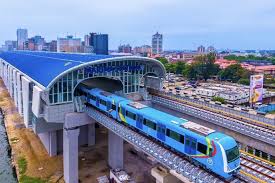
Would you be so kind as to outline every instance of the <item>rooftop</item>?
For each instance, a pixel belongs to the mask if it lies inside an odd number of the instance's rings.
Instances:
[[[47,87],[50,83],[53,80],[59,75],[67,70],[80,65],[87,63],[109,58],[113,58],[116,56],[104,55],[82,54],[65,53],[47,52],[41,52],[19,51],[15,51],[13,52],[4,52],[0,53],[0,58],[7,62],[14,67],[31,78],[38,83],[45,87]]]

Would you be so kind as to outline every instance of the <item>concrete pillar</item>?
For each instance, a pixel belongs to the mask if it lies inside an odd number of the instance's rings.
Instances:
[[[50,140],[49,149],[49,155],[52,156],[56,156],[57,154],[57,131],[52,131],[50,132],[49,133]]]
[[[78,144],[79,128],[69,129],[65,129],[64,127],[63,132],[63,157],[64,175],[64,179],[66,183],[78,183]]]
[[[18,105],[18,111],[21,116],[23,116],[22,100],[22,89],[21,76],[19,72],[17,72],[17,89]]]
[[[39,133],[38,135],[41,141],[46,149],[48,153],[51,157],[57,155],[57,131],[51,131],[49,132]]]
[[[14,91],[13,89],[14,103],[17,108],[18,107],[18,103],[17,92],[17,71],[15,70],[14,69],[12,74],[14,75],[12,75],[13,79],[13,85]]]
[[[9,88],[10,88],[9,92],[11,97],[13,98],[13,82],[12,71],[13,71],[12,67],[9,67]]]
[[[88,146],[92,146],[95,145],[95,123],[91,123],[93,124],[88,124],[88,134],[87,132],[88,138]]]
[[[28,127],[30,123],[29,115],[30,111],[30,101],[29,96],[30,88],[29,84],[30,86],[30,81],[26,78],[23,76],[22,77],[22,90],[23,104],[23,108],[24,122],[26,127]]]
[[[108,162],[110,167],[114,169],[116,168],[120,168],[123,169],[124,160],[123,159],[123,139],[111,131],[109,129],[108,134]]]

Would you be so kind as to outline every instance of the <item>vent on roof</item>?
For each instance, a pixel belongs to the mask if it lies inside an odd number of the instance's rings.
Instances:
[[[193,122],[188,121],[188,122],[185,123],[180,126],[186,129],[190,130],[196,133],[198,133],[204,136],[206,136],[210,134],[211,133],[215,132],[215,130],[209,128],[195,123]]]
[[[128,104],[130,106],[137,109],[142,109],[146,107],[147,107],[147,106],[137,102],[132,102]]]

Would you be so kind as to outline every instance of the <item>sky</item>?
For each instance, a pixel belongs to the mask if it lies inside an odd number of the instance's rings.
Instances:
[[[116,49],[119,44],[129,44],[133,46],[137,46],[145,44],[151,44],[151,35],[158,32],[163,34],[164,40],[164,50],[172,50],[195,49],[200,45],[209,46],[211,45],[219,49],[275,49],[275,0],[42,0],[1,0],[0,7],[0,44],[3,44],[5,40],[16,40],[16,28],[27,28],[29,32],[29,36],[42,35],[47,41],[68,35],[68,34],[83,38],[88,32],[109,33],[109,49]]]

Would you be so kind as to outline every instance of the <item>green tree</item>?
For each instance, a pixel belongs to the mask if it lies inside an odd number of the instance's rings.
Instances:
[[[240,64],[234,64],[232,65],[231,65],[223,70],[219,72],[219,75],[222,80],[230,80],[234,82],[238,82],[241,78],[248,79],[250,74],[246,69],[242,68]]]
[[[165,65],[166,71],[169,72],[175,73],[176,71],[176,64],[172,63],[169,63]]]
[[[191,80],[197,80],[198,78],[198,72],[196,68],[197,68],[197,63],[193,63],[190,65],[186,65],[186,66],[183,71],[183,75],[187,78]]]
[[[159,57],[155,59],[159,60],[163,65],[165,65],[169,63],[167,59],[163,57]]]
[[[175,73],[178,74],[182,74],[185,67],[185,63],[183,62],[179,62],[175,63]]]
[[[243,78],[239,79],[238,83],[241,84],[246,85],[250,85],[250,80],[247,78]]]
[[[193,66],[196,66],[197,74],[198,74],[200,78],[204,79],[205,81],[210,78],[210,76],[218,74],[219,70],[220,70],[218,65],[215,64],[215,53],[210,53],[206,55],[202,55],[195,58],[195,61],[198,63]]]

